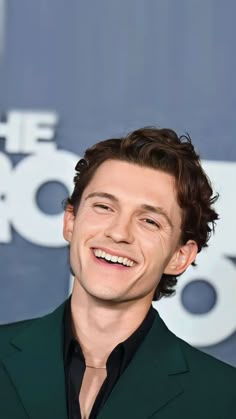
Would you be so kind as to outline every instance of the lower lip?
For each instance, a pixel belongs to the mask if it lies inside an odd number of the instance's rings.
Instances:
[[[129,269],[132,268],[124,265],[118,264],[107,263],[104,259],[100,259],[95,256],[93,252],[94,251],[91,251],[93,259],[95,260],[95,262],[99,264],[107,267],[113,269],[123,270],[125,269]]]

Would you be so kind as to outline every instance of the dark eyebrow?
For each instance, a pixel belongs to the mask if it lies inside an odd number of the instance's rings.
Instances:
[[[162,215],[166,220],[171,228],[172,229],[174,228],[173,224],[165,210],[163,208],[154,206],[147,204],[143,204],[142,203],[141,208],[147,211],[152,212],[156,214]]]
[[[103,192],[95,192],[91,193],[85,197],[85,201],[86,200],[90,198],[97,197],[110,199],[111,201],[118,202],[118,198],[113,195],[109,193]]]

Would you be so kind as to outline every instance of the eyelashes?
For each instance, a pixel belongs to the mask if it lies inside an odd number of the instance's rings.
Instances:
[[[162,227],[160,223],[153,219],[148,217],[145,217],[141,215],[138,219],[141,223],[142,221],[144,225],[150,229],[155,230],[160,230]],[[110,213],[114,213],[115,211],[112,207],[104,203],[95,203],[94,202],[93,207],[97,213],[103,214]]]
[[[142,220],[144,221],[151,226],[153,226],[159,229],[161,228],[161,225],[154,220],[153,219],[145,218]]]

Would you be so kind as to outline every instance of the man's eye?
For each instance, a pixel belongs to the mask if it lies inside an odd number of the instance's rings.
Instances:
[[[108,205],[102,204],[94,204],[94,207],[104,210],[108,210],[107,211],[111,210],[110,207],[106,206]]]
[[[151,224],[150,225],[155,227],[160,228],[160,225],[152,219],[146,218],[144,220],[147,224]]]

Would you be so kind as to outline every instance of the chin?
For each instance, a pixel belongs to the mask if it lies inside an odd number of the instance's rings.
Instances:
[[[121,293],[110,290],[99,290],[85,289],[86,292],[89,296],[98,301],[105,302],[116,303],[121,302],[125,300],[123,293],[121,295]]]

